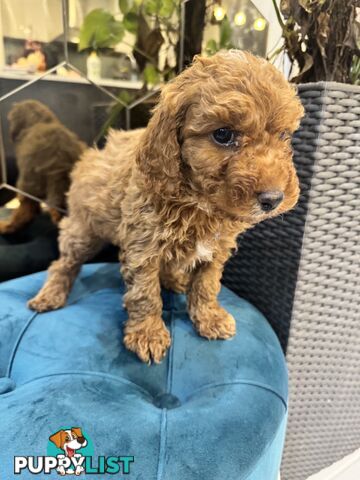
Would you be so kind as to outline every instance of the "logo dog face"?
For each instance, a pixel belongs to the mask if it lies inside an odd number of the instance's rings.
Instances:
[[[87,445],[87,441],[82,433],[81,428],[77,427],[72,428],[67,430],[60,430],[51,436],[50,435],[49,440],[55,444],[57,448],[62,449],[65,453],[66,456],[70,457],[74,456],[77,450],[86,446]]]

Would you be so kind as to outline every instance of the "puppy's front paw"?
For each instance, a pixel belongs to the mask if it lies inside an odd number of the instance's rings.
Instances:
[[[216,305],[203,308],[199,311],[193,312],[192,317],[195,327],[200,335],[210,340],[219,339],[228,339],[232,337],[236,334],[236,323],[232,315],[220,306]]]
[[[58,466],[60,467],[56,467],[58,468],[56,469],[59,475],[64,476],[65,476],[66,473],[65,470],[64,466]]]
[[[80,475],[84,472],[84,467],[83,467],[79,465],[78,465],[75,470],[75,475],[79,476]]]
[[[153,317],[149,317],[142,321],[129,320],[125,327],[124,343],[127,349],[137,354],[142,361],[146,363],[151,363],[152,360],[155,363],[160,363],[171,344],[171,339],[170,334],[161,318]]]
[[[43,312],[54,310],[61,308],[65,305],[67,299],[67,295],[62,292],[58,292],[55,294],[48,292],[44,291],[40,291],[35,297],[28,301],[28,307],[31,309],[36,311],[40,313]]]

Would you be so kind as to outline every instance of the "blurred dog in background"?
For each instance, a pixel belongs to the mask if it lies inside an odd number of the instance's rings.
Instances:
[[[16,187],[23,192],[46,202],[49,206],[49,213],[54,223],[58,223],[66,206],[66,196],[70,183],[70,173],[75,163],[80,157],[87,146],[77,136],[64,126],[50,109],[40,102],[33,100],[26,100],[14,104],[8,115],[10,135],[15,147],[16,160],[19,173]],[[22,228],[27,224],[42,210],[39,202],[23,195],[18,195],[20,205],[8,219],[0,221],[0,234],[7,234],[14,233]]]

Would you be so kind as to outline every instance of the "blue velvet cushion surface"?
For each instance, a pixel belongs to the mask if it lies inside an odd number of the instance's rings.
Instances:
[[[84,265],[65,308],[53,312],[38,314],[29,310],[25,303],[42,287],[46,273],[35,274],[0,284],[0,404],[0,478],[6,480],[14,478],[14,456],[46,456],[49,436],[66,426],[81,427],[91,441],[95,456],[133,456],[130,474],[81,474],[86,478],[125,478],[141,480],[243,480],[275,480],[279,466],[286,422],[287,400],[287,369],[279,343],[269,324],[257,309],[224,287],[219,296],[220,302],[237,320],[237,335],[229,341],[209,341],[199,337],[194,330],[187,314],[185,296],[163,291],[164,310],[163,317],[172,334],[172,346],[162,364],[149,366],[140,362],[135,355],[125,349],[122,342],[122,325],[128,316],[121,303],[125,288],[117,264]],[[21,470],[20,478],[37,478],[26,470]],[[40,478],[59,478],[54,472]]]

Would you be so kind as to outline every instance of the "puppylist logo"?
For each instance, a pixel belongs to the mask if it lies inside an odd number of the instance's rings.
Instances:
[[[131,469],[131,465],[134,461],[134,456],[100,456],[95,459],[93,452],[93,445],[91,440],[80,427],[65,427],[50,435],[47,447],[47,456],[14,456],[14,474],[19,475],[25,471],[35,474],[49,474],[55,471],[61,476],[70,475],[74,475],[78,476],[83,473],[90,474],[129,474]]]

